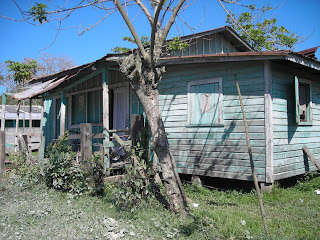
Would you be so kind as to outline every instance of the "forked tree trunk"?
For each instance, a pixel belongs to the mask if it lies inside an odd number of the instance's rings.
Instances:
[[[179,177],[176,166],[175,160],[170,150],[168,141],[163,122],[160,114],[159,105],[159,94],[157,89],[153,89],[149,95],[147,96],[140,91],[136,91],[137,96],[140,100],[146,114],[148,123],[150,127],[153,139],[153,149],[157,155],[161,169],[163,181],[170,206],[170,210],[181,215],[187,215],[189,211],[187,200],[186,196]]]

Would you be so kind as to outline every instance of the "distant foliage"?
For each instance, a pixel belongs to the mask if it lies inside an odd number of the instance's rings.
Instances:
[[[110,50],[113,52],[116,53],[124,53],[130,51],[131,51],[135,48],[131,48],[116,46],[118,47],[116,47]],[[148,46],[150,43],[150,38],[147,36],[142,36],[140,39],[144,47]],[[123,41],[129,42],[130,43],[134,44],[137,42],[131,37],[123,37]]]
[[[6,62],[9,72],[13,72],[13,78],[15,83],[24,85],[37,73],[37,69],[38,65],[37,61],[33,60],[23,62],[8,60]]]
[[[291,32],[283,26],[277,26],[277,20],[274,16],[268,19],[263,19],[262,16],[265,12],[271,10],[271,8],[263,6],[260,10],[259,8],[260,15],[256,12],[257,10],[256,5],[248,5],[250,12],[243,12],[237,16],[232,13],[227,16],[227,23],[231,25],[241,36],[244,39],[257,51],[266,50],[278,50],[288,48],[292,49],[302,38],[296,35],[297,34]],[[232,18],[234,18],[237,22],[236,24]]]

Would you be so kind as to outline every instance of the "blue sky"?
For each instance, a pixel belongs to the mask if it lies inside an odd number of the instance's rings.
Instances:
[[[67,30],[61,31],[53,45],[48,48],[55,36],[56,32],[48,23],[41,26],[34,26],[24,22],[15,22],[4,18],[0,18],[0,28],[2,33],[0,39],[0,62],[3,63],[7,60],[22,61],[24,57],[28,57],[35,58],[43,52],[59,56],[64,55],[68,56],[74,59],[77,65],[79,65],[96,60],[111,52],[111,49],[116,46],[123,45],[122,37],[131,35],[120,15],[117,13],[107,19],[101,24],[80,36],[78,36],[78,28],[72,28]],[[320,45],[320,0],[314,0],[302,1],[300,0],[288,0],[279,8],[271,12],[278,19],[278,23],[301,36],[307,37],[312,34],[306,41],[298,45],[296,49],[297,51]],[[217,0],[199,0],[183,13],[183,18],[191,27],[196,27],[202,22],[200,26],[195,32],[203,31],[219,27],[226,25],[225,20],[226,14],[219,4]],[[90,24],[94,24],[102,15],[100,12],[90,9],[77,12],[67,21],[65,26],[76,26]],[[136,10],[129,10],[129,15],[131,19],[135,18],[134,24],[139,35],[150,35],[150,27],[141,12],[136,18]],[[11,0],[0,0],[0,15],[3,15],[15,18],[21,18],[18,10]],[[180,22],[173,26],[170,33],[170,37],[178,35],[178,28],[180,35],[192,34],[188,27]],[[34,2],[40,2],[40,0],[36,1],[28,0],[17,0],[27,11]],[[282,0],[268,0],[274,5],[283,2]],[[241,2],[248,2],[253,3],[256,1],[250,0],[244,0]],[[320,49],[316,56],[320,59]],[[0,87],[0,93],[4,91],[4,87]],[[65,2],[61,0],[55,0],[55,2]],[[240,11],[236,7],[233,11]],[[235,8],[228,6],[229,9]]]

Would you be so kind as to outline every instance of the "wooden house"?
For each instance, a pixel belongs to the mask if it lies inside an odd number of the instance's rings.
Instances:
[[[178,172],[185,174],[244,180],[252,180],[243,119],[234,77],[237,76],[240,86],[250,134],[253,157],[259,182],[270,184],[277,180],[305,173],[316,169],[302,151],[302,147],[306,145],[316,159],[320,159],[320,63],[314,56],[315,49],[296,53],[291,51],[270,51],[256,52],[228,26],[181,38],[190,44],[188,48],[182,51],[164,55],[158,64],[165,66],[166,72],[158,86],[160,97],[160,108],[172,150],[177,164]],[[108,141],[112,130],[123,129],[130,129],[132,116],[143,113],[143,109],[129,85],[118,71],[117,58],[123,55],[110,54],[97,61],[32,81],[40,83],[37,91],[24,97],[42,96],[44,105],[43,127],[46,145],[66,130],[70,132],[70,140],[77,144],[80,123],[92,123],[96,147],[102,143],[103,138]]]

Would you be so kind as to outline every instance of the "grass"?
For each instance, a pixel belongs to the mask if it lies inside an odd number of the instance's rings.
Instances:
[[[30,187],[20,180],[3,180],[0,184],[0,239],[113,239],[107,237],[111,230],[104,224],[105,218],[115,218],[119,224],[117,232],[124,232],[122,239],[215,239],[320,239],[320,196],[313,191],[320,188],[320,177],[318,176],[299,183],[292,187],[287,188],[275,187],[271,193],[264,193],[263,197],[270,234],[269,238],[265,237],[255,192],[229,191],[210,190],[189,185],[185,186],[186,193],[190,199],[199,204],[199,208],[192,208],[193,217],[181,218],[165,210],[156,201],[151,201],[132,211],[116,208],[112,201],[112,197],[98,198],[85,195],[75,198],[71,195],[51,190],[41,185],[37,185]]]

